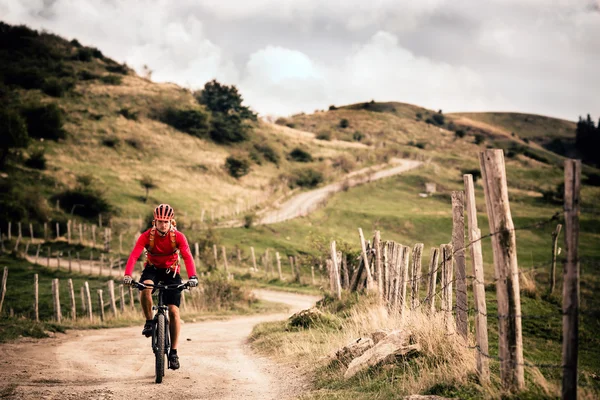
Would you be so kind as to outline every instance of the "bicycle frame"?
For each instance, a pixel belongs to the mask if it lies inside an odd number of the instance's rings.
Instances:
[[[153,352],[156,354],[158,351],[157,341],[158,337],[157,324],[159,314],[163,314],[165,317],[165,330],[164,334],[165,342],[164,350],[167,355],[170,348],[170,337],[169,320],[168,307],[164,303],[163,298],[164,290],[160,288],[158,290],[158,304],[152,307],[156,312],[153,318],[153,323],[152,346]]]

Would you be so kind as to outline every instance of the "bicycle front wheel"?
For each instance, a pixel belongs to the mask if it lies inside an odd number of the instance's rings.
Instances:
[[[162,313],[157,316],[157,323],[155,329],[157,330],[156,341],[157,339],[155,350],[155,383],[161,383],[164,375],[165,361],[165,336],[166,328],[165,317]]]

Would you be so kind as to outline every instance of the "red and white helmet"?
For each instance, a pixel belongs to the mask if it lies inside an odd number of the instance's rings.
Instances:
[[[161,204],[155,208],[154,211],[154,219],[156,220],[169,221],[173,219],[174,217],[174,211],[172,207],[170,205],[166,204]]]

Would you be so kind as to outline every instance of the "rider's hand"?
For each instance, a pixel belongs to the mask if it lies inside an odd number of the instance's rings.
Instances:
[[[194,275],[195,276],[191,276],[188,281],[188,286],[191,287],[197,287],[199,282],[198,283],[198,278]]]
[[[133,278],[129,275],[125,275],[123,279],[123,284],[126,286],[131,286],[132,282],[133,282]]]

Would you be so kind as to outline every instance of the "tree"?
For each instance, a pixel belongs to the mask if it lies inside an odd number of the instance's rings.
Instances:
[[[212,113],[237,114],[242,119],[249,119],[254,121],[257,119],[256,114],[251,111],[248,107],[242,105],[243,99],[237,88],[233,85],[230,86],[224,85],[215,80],[206,83],[203,90],[196,94],[196,98],[199,103],[205,105]]]
[[[15,111],[11,109],[4,109],[0,109],[0,168],[4,167],[8,155],[12,149],[22,148],[26,148],[29,142],[29,137],[26,124],[23,118]]]
[[[576,147],[582,155],[583,161],[598,166],[600,165],[600,156],[597,152],[597,150],[600,145],[600,120],[597,128],[589,114],[585,120],[580,116],[576,129]]]
[[[152,189],[156,188],[157,186],[152,178],[148,176],[144,176],[140,181],[141,186],[146,190],[145,195],[143,202],[146,203],[148,199],[149,194],[149,190]]]

